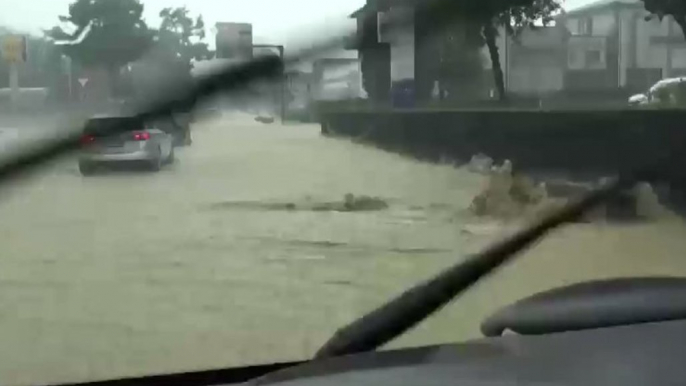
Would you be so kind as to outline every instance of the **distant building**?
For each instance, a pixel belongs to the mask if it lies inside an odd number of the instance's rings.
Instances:
[[[248,23],[218,22],[216,25],[216,58],[221,59],[229,59],[248,60],[253,58],[253,31],[252,24]]]
[[[686,75],[686,42],[678,25],[670,16],[660,21],[656,18],[649,19],[641,0],[598,0],[584,6],[564,12],[555,19],[553,25],[523,32],[518,39],[511,38],[501,29],[497,43],[507,91],[515,93],[542,95],[565,91],[597,91],[621,93],[645,89],[660,79]],[[410,0],[367,0],[367,5],[350,15],[358,20],[358,31],[363,28],[362,17],[376,14],[376,22],[368,24],[376,31],[376,44],[389,45],[391,82],[412,78],[417,87],[426,87],[426,83],[434,84],[438,72],[435,66],[438,55],[430,40],[417,38],[424,33],[431,32],[431,25],[421,25],[417,19],[389,33],[386,22],[389,17],[402,12],[410,16],[414,15],[415,2]],[[485,70],[491,70],[490,56],[484,47],[482,56]],[[350,45],[349,49],[359,49]]]
[[[312,76],[310,86],[310,94],[313,100],[322,101],[341,100],[346,99],[365,98],[366,94],[363,89],[361,72],[359,59],[355,58],[323,58],[315,61],[312,68]]]
[[[609,87],[624,87],[645,89],[660,79],[673,76],[686,75],[686,42],[679,27],[671,17],[665,17],[661,22],[656,18],[645,20],[649,15],[640,0],[599,0],[584,6],[567,12],[563,19],[566,27],[572,35],[568,49],[569,54],[567,66],[570,71],[577,71],[576,77],[568,79],[567,86],[593,87],[599,83]]]

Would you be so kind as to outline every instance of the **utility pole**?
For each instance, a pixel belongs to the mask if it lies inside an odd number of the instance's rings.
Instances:
[[[73,103],[74,100],[73,95],[73,74],[72,59],[65,55],[62,55],[61,59],[64,66],[64,71],[67,75],[68,88],[69,98],[69,103]]]
[[[280,78],[279,89],[280,97],[279,95],[280,105],[280,112],[282,125],[285,124],[286,112],[286,106],[285,95],[286,87],[285,71]],[[277,49],[279,53],[280,58],[283,63],[284,57],[285,49],[283,45],[255,44],[254,44],[252,48],[268,48]]]
[[[19,72],[18,63],[15,61],[11,61],[9,64],[9,81],[11,101],[12,110],[17,110],[19,106]]]

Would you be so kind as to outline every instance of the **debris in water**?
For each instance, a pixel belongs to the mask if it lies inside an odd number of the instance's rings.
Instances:
[[[255,116],[255,121],[266,124],[270,124],[274,122],[274,118],[270,116],[257,116],[256,118]]]
[[[485,224],[468,224],[464,225],[460,231],[461,233],[474,236],[491,236],[498,233],[502,231],[502,224],[498,223],[487,223]]]
[[[379,198],[366,196],[357,196],[357,197],[349,193],[344,196],[344,206],[346,210],[351,211],[370,211],[386,209],[388,208],[388,204],[383,200]]]
[[[314,202],[309,196],[303,203],[291,202],[271,202],[249,201],[231,201],[215,203],[209,205],[210,209],[231,209],[285,211],[318,211],[341,212],[378,211],[386,209],[390,206],[384,199],[368,196],[356,196],[349,193],[344,196],[342,201],[328,202]]]
[[[486,174],[490,172],[493,166],[493,159],[482,153],[478,153],[473,156],[472,157],[467,165],[467,169],[471,172],[482,174]]]
[[[502,166],[492,166],[484,188],[472,201],[470,210],[478,216],[487,216],[504,219],[511,219],[524,216],[541,217],[567,204],[569,200],[577,198],[597,187],[597,184],[584,184],[567,181],[549,181],[536,184],[532,179],[519,173],[513,172],[512,163],[507,159]],[[650,184],[646,183],[640,183],[635,188],[624,191],[609,200],[603,205],[589,212],[581,221],[586,222],[602,220],[627,221],[644,220],[661,216],[668,212],[659,202],[658,197]],[[606,183],[606,180],[601,180],[599,184]]]
[[[533,182],[523,176],[517,175],[513,176],[511,162],[507,159],[501,167],[496,166],[492,166],[484,188],[473,200],[470,209],[479,216],[492,216],[502,218],[508,218],[520,216],[528,205],[537,203],[546,196],[538,188],[534,188]]]
[[[349,280],[326,280],[325,282],[326,284],[339,285],[347,286],[353,284],[353,282]]]
[[[379,198],[367,196],[356,196],[350,193],[346,193],[342,202],[331,202],[315,204],[311,209],[315,211],[329,211],[344,212],[367,211],[377,211],[387,209],[388,205],[385,200]]]
[[[289,211],[297,209],[296,204],[291,202],[280,203],[276,202],[270,203],[271,202],[249,201],[227,201],[223,202],[213,203],[209,205],[209,209],[232,209],[255,210],[272,210],[276,211],[281,210]]]

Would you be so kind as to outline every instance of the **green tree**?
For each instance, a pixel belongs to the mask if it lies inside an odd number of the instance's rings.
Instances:
[[[480,33],[479,25],[466,18],[461,18],[444,29],[439,40],[439,46],[437,51],[438,59],[438,72],[442,90],[447,92],[447,99],[452,102],[468,101],[482,97],[484,86],[484,67],[480,50],[483,46],[483,39]]]
[[[142,17],[144,7],[140,0],[76,0],[69,7],[69,15],[59,17],[61,22],[72,24],[76,29],[76,33],[70,34],[59,27],[55,27],[45,33],[50,37],[57,40],[74,40],[85,33],[83,39],[78,43],[61,46],[62,52],[84,67],[97,67],[107,69],[110,76],[110,84],[116,88],[119,71],[125,65],[140,58],[149,48],[152,41],[153,35]]]
[[[194,19],[190,15],[189,10],[185,7],[179,7],[177,8],[166,8],[161,11],[159,15],[162,19],[156,38],[156,43],[165,60],[180,64],[185,67],[190,71],[193,60],[203,60],[212,58],[213,54],[208,48],[208,44],[203,41],[205,38],[205,25],[201,14]]]
[[[484,15],[482,25],[482,35],[489,52],[489,56],[491,60],[494,79],[500,100],[506,98],[503,73],[496,41],[499,28],[503,27],[506,32],[516,38],[523,30],[536,28],[538,22],[547,25],[552,21],[554,15],[561,10],[561,0],[491,0],[493,16]]]
[[[683,34],[686,36],[686,2],[682,0],[642,0],[644,4],[645,9],[653,15],[657,16],[661,21],[666,16],[672,16],[681,29]]]
[[[507,33],[516,37],[522,31],[528,28],[534,28],[539,23],[548,24],[561,7],[561,0],[455,0],[451,2],[439,2],[437,6],[432,7],[420,17],[426,17],[438,28],[445,28],[449,31],[447,40],[453,44],[455,50],[462,50],[466,47],[470,49],[475,46],[487,46],[492,65],[492,71],[499,99],[506,99],[503,73],[497,43],[498,31],[502,28]]]
[[[151,92],[159,92],[160,84],[171,89],[179,90],[188,86],[193,80],[191,73],[193,61],[198,60],[210,59],[213,55],[204,41],[206,29],[201,15],[193,19],[185,6],[176,8],[165,8],[159,14],[162,20],[160,26],[155,32],[154,43],[148,55],[136,65],[135,76],[138,80],[134,82],[140,96],[144,96]]]

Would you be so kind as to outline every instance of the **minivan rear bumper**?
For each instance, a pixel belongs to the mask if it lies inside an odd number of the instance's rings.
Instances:
[[[124,162],[147,161],[155,161],[160,156],[155,152],[144,149],[133,152],[121,153],[82,153],[79,158],[79,162],[96,162],[100,163],[109,162]]]

